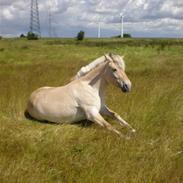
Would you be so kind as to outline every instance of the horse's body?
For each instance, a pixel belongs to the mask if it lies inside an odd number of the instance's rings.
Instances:
[[[119,62],[115,61],[115,55],[111,56],[108,55],[95,61],[87,66],[82,68],[77,74],[74,80],[68,84],[64,86],[58,87],[44,87],[40,88],[32,93],[28,102],[27,110],[30,115],[34,118],[38,120],[46,120],[52,122],[62,123],[79,121],[86,119],[90,120],[117,133],[117,134],[121,135],[121,133],[112,127],[101,115],[108,115],[118,120],[120,124],[128,126],[134,132],[135,130],[117,114],[106,107],[104,97],[105,93],[105,89],[108,83],[111,82],[121,88],[125,92],[129,91],[131,87],[131,84],[123,69],[124,69],[124,63]]]
[[[96,97],[95,91],[93,88],[88,86],[87,82],[77,81],[72,81],[72,82],[64,86],[60,87],[43,87],[37,90],[31,95],[30,100],[28,104],[28,110],[30,115],[39,120],[45,120],[53,122],[61,123],[78,121],[85,119],[85,115],[84,111],[80,108],[84,102],[90,103],[94,102],[94,104],[99,110],[100,108],[99,104],[100,105],[98,101],[100,100],[99,97]]]

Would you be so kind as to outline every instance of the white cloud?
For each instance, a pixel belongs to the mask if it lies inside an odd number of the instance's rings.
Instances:
[[[44,36],[48,34],[48,21],[49,7],[51,6],[53,30],[60,36],[74,36],[79,29],[87,30],[87,36],[96,36],[96,33],[92,31],[97,28],[97,22],[100,21],[102,26],[102,32],[106,31],[108,35],[115,34],[119,34],[119,21],[120,23],[119,13],[124,10],[125,16],[125,32],[129,32],[133,35],[144,36],[142,35],[154,36],[163,35],[183,37],[183,3],[179,0],[128,0],[130,1],[122,0],[117,0],[113,1],[105,0],[39,0],[39,5],[41,26],[41,30]],[[27,32],[28,30],[30,17],[30,1],[26,0],[0,0],[0,14],[1,20],[0,29],[0,33],[5,35],[6,34],[17,35],[23,32]]]
[[[2,17],[9,20],[13,19],[13,15],[10,10],[11,9],[4,9],[2,12]]]

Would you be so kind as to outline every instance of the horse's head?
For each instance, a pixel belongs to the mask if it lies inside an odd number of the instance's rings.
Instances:
[[[125,72],[125,65],[123,59],[123,58],[118,55],[110,54],[106,54],[105,56],[106,60],[108,63],[108,67],[106,69],[106,80],[111,83],[112,83],[116,86],[120,88],[124,92],[129,92],[131,89],[131,82],[127,76]]]

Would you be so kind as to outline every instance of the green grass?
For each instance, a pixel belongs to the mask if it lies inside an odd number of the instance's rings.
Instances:
[[[29,41],[22,39],[2,39],[0,42],[0,183],[49,183],[53,182],[70,183],[147,183],[179,183],[183,182],[183,59],[183,40],[173,39],[144,39],[131,39],[127,40],[111,39],[104,39],[98,40],[92,39],[88,39],[81,43],[71,39],[45,39],[37,41]],[[127,70],[126,71],[133,84],[133,88],[131,93],[125,94],[113,86],[109,87],[107,94],[107,102],[109,107],[118,113],[130,123],[133,127],[137,129],[137,134],[128,141],[121,139],[116,135],[93,124],[87,127],[80,125],[59,125],[45,124],[25,119],[24,114],[27,99],[32,91],[41,86],[57,86],[66,84],[79,68],[96,58],[107,52],[112,52],[125,56]],[[121,130],[124,134],[128,134],[127,129],[122,129],[115,121],[108,119],[117,129]]]

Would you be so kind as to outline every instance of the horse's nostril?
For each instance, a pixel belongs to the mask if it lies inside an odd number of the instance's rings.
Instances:
[[[125,82],[123,85],[123,90],[124,92],[128,92],[129,90],[129,88],[127,84]]]
[[[124,88],[127,89],[128,89],[128,85],[126,84],[124,84]]]

